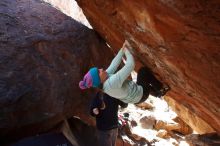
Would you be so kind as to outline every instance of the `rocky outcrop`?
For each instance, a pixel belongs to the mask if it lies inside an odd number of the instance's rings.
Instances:
[[[179,115],[180,115],[183,120],[186,121],[189,126],[197,132],[201,134],[207,133],[211,133],[215,131],[214,130],[210,125],[210,124],[206,122],[201,118],[196,115],[189,109],[183,105],[178,103],[173,99],[169,97],[167,97],[165,98],[168,103],[172,108],[173,112],[174,111]]]
[[[220,143],[220,136],[218,134],[214,133],[209,133],[207,134],[202,134],[204,135],[197,134],[193,134],[189,135],[186,137],[186,141],[188,142],[190,146],[218,146]]]
[[[39,0],[25,1],[27,0],[1,0],[0,5],[0,85],[0,141],[21,137],[28,135],[33,135],[48,130],[61,121],[74,115],[80,117],[85,121],[89,121],[88,110],[88,104],[91,91],[84,92],[79,89],[78,84],[84,73],[86,73],[89,67],[96,65],[100,67],[109,64],[112,57],[112,53],[103,40],[92,30],[91,30],[47,4]]]
[[[179,104],[181,104],[201,119],[216,131],[220,132],[220,99],[220,58],[219,50],[220,42],[220,12],[219,7],[220,3],[218,0],[206,1],[201,0],[187,1],[175,0],[177,1],[163,0],[141,1],[118,1],[110,0],[106,1],[100,0],[77,0],[84,13],[95,30],[99,32],[106,41],[116,50],[121,46],[125,38],[133,45],[133,51],[137,64],[147,65],[156,74],[158,78],[171,87],[171,91],[167,94],[171,97]],[[199,132],[205,133],[210,131],[196,125],[192,126],[197,128]]]

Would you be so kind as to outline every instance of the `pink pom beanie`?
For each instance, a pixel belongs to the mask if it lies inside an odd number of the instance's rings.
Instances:
[[[97,87],[99,86],[101,82],[100,81],[99,72],[98,68],[94,67],[92,68],[87,72],[82,81],[79,82],[79,87],[82,89],[84,89],[92,87]]]

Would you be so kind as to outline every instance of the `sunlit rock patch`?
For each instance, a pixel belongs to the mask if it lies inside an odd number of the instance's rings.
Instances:
[[[128,143],[132,145],[136,144],[147,145],[156,145],[177,146],[175,145],[184,146],[189,146],[185,140],[185,134],[191,134],[193,131],[189,126],[177,117],[176,113],[172,111],[172,110],[168,105],[165,100],[150,96],[145,102],[138,106],[131,104],[125,109],[120,109],[119,115],[124,115],[125,113],[129,113],[129,117],[127,121],[127,125],[122,128],[120,134],[121,138]]]

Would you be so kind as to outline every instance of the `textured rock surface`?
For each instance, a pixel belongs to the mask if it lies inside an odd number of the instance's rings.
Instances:
[[[201,118],[195,115],[195,113],[194,113],[187,108],[183,105],[179,104],[173,99],[169,97],[166,97],[166,100],[168,103],[172,108],[178,115],[181,115],[181,118],[186,121],[187,124],[193,129],[197,132],[201,134],[206,133],[210,133],[214,131],[210,124],[206,122]]]
[[[100,67],[104,64],[109,64],[112,57],[111,53],[104,42],[94,31],[89,29],[47,4],[39,0],[25,1],[27,0],[1,0],[0,3],[0,137],[0,141],[15,137],[19,135],[22,136],[33,134],[47,130],[52,127],[64,118],[74,116],[72,115],[80,116],[84,121],[89,120],[88,111],[88,92],[84,93],[78,88],[78,82],[89,67],[95,64]]]
[[[187,136],[186,139],[190,146],[218,146],[220,143],[220,136],[218,134],[214,133],[209,133],[207,134],[202,134],[204,135],[196,134],[192,134]]]
[[[220,132],[220,89],[220,53],[219,49],[220,43],[220,8],[219,10],[220,0],[215,0],[207,1],[203,0],[185,1],[178,0],[172,1],[173,0],[126,1],[120,1],[110,0],[106,1],[100,0],[76,0],[83,10],[93,28],[99,32],[108,42],[109,44],[117,50],[121,45],[124,39],[128,39],[134,48],[133,52],[137,60],[143,64],[148,66],[157,74],[159,79],[168,84],[173,89],[168,93],[177,103],[181,104],[194,114],[202,119],[218,132]],[[202,133],[208,132],[211,129],[201,129]],[[183,117],[180,112],[179,115]],[[186,122],[188,121],[183,118]]]

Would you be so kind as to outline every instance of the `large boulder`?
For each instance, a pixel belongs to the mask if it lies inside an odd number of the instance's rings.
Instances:
[[[220,132],[220,89],[220,53],[219,49],[220,43],[220,12],[219,8],[220,2],[219,0],[204,1],[200,0],[187,1],[179,0],[172,1],[168,0],[123,1],[107,0],[109,1],[97,0],[76,0],[94,29],[98,31],[102,36],[116,51],[121,45],[125,38],[132,44],[137,64],[147,65],[155,73],[159,79],[170,86],[172,90],[167,94],[179,104],[181,104],[209,125],[212,128],[206,129],[202,127],[197,127],[198,131],[201,133],[216,131]],[[182,113],[178,113],[181,118],[188,123],[188,119]],[[190,122],[190,126],[196,127],[196,123]]]
[[[50,5],[39,0],[33,0],[29,1],[23,0],[1,0],[0,5],[0,93],[0,142],[9,140],[15,138],[36,134],[48,130],[61,121],[74,115],[81,117],[84,121],[89,120],[88,109],[89,99],[93,95],[87,95],[93,92],[87,92],[81,91],[78,86],[79,82],[88,69],[90,67],[95,65],[99,67],[106,67],[110,62],[113,55],[105,42],[94,31],[89,29],[71,18],[65,15]]]

